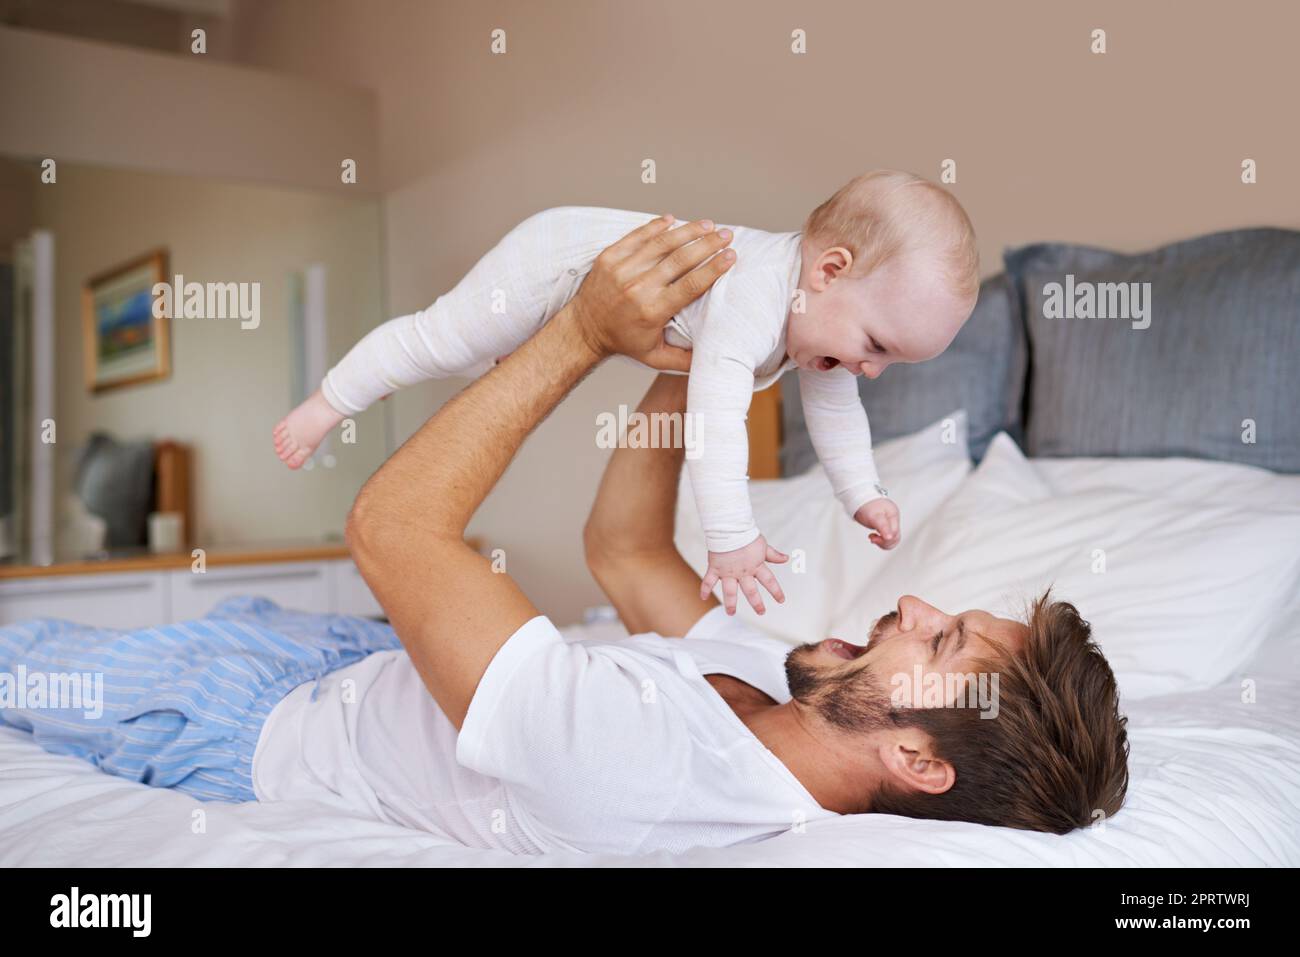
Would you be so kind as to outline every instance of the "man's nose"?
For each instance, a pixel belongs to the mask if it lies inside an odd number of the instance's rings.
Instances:
[[[866,377],[873,380],[879,376],[881,370],[875,370],[868,362],[862,362],[859,366],[859,372]]]
[[[903,631],[909,631],[919,627],[924,627],[942,623],[948,617],[936,608],[915,596],[905,595],[900,598],[897,604],[897,610],[899,614],[899,628]]]

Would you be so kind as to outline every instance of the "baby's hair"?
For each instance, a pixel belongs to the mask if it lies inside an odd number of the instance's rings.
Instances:
[[[834,246],[845,246],[855,257],[849,275],[857,278],[897,256],[920,251],[936,257],[939,266],[947,271],[951,289],[960,297],[974,299],[979,289],[979,260],[974,227],[960,203],[944,188],[910,172],[878,169],[855,177],[810,214],[803,228],[805,239],[818,253]]]

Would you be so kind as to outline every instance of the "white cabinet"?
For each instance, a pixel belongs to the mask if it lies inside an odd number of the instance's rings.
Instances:
[[[172,622],[202,617],[221,601],[236,596],[254,596],[267,598],[287,609],[321,612],[330,611],[327,562],[234,565],[210,567],[200,574],[187,569],[166,572],[170,585]]]
[[[354,563],[348,559],[324,563],[328,566],[329,580],[330,610],[335,613],[366,617],[383,617],[384,612],[364,581]]]
[[[375,617],[384,615],[353,563],[345,557],[305,561],[246,562],[209,565],[203,573],[192,572],[190,567],[71,575],[54,575],[0,580],[0,626],[34,618],[60,618],[90,625],[121,629],[139,628],[203,617],[218,603],[233,596],[262,596],[287,609]]]
[[[0,581],[0,625],[36,618],[59,618],[111,628],[124,629],[143,627],[171,621],[167,584],[158,572],[121,572],[123,573],[43,577]]]

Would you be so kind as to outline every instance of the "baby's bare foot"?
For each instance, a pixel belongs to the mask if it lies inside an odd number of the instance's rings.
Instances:
[[[305,401],[287,415],[273,430],[276,454],[290,469],[297,469],[308,459],[328,432],[342,421],[343,417],[324,398],[318,389]]]

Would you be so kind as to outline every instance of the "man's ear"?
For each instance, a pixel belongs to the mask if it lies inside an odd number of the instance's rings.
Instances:
[[[890,733],[888,741],[880,754],[888,787],[908,793],[915,792],[942,795],[956,783],[956,772],[951,763],[935,756],[931,736],[916,728],[903,728]]]
[[[844,246],[834,246],[823,251],[814,262],[810,277],[810,285],[814,291],[823,292],[836,279],[847,275],[853,264],[853,253]]]

